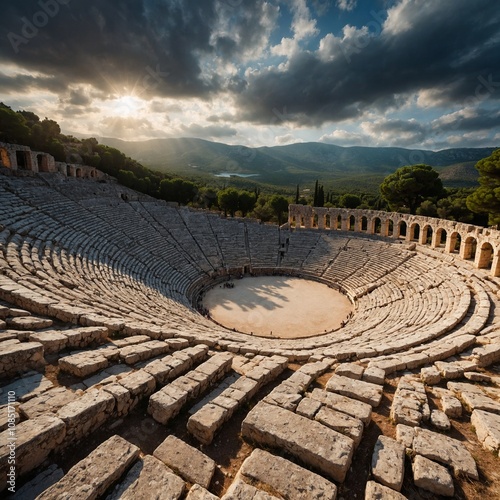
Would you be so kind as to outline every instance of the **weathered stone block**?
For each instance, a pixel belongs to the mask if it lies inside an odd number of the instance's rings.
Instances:
[[[14,450],[15,463],[16,469],[16,477],[20,477],[34,469],[38,466],[48,457],[49,453],[58,447],[64,441],[66,434],[66,428],[64,422],[60,419],[54,416],[48,416],[44,415],[42,416],[19,423],[14,430],[8,429],[0,433],[0,492],[6,487],[7,473],[10,467],[8,460],[11,455],[11,451]],[[16,448],[11,448],[13,443]]]
[[[260,401],[248,414],[242,424],[242,433],[245,438],[256,443],[268,446],[281,448],[307,464],[323,472],[333,479],[339,481],[343,481],[350,465],[354,448],[354,444],[352,439],[322,425],[318,422],[309,420],[288,410]]]
[[[373,477],[382,484],[400,492],[403,482],[404,474],[405,446],[389,437],[381,435],[376,442],[371,461]]]
[[[373,407],[377,407],[379,405],[383,395],[383,388],[379,385],[357,380],[349,379],[351,378],[335,375],[333,375],[327,383],[326,388],[328,391],[333,392],[361,401],[369,404]]]
[[[143,458],[138,460],[128,473],[125,478],[114,490],[107,498],[107,500],[149,500],[153,498],[162,499],[177,500],[183,495],[185,488],[185,482],[170,469],[159,460],[149,454]]]
[[[71,468],[63,478],[39,496],[37,500],[52,500],[56,498],[69,498],[76,500],[94,499],[104,494],[108,488],[112,486],[138,457],[140,452],[139,448],[120,437],[116,435],[110,438],[99,446],[84,459]]]
[[[445,464],[451,466],[456,474],[462,473],[473,479],[478,480],[478,474],[476,464],[472,456],[463,443],[450,437],[420,428],[416,428],[413,448],[416,453],[428,458]]]
[[[473,410],[471,417],[471,423],[474,427],[479,441],[482,443],[483,447],[497,453],[500,451],[500,415],[491,413],[481,410]]]
[[[202,443],[205,444],[210,444],[212,441],[215,433],[228,418],[228,410],[212,403],[210,403],[205,405],[193,415],[189,419],[187,425],[188,431]]]
[[[437,495],[448,496],[450,497],[454,495],[454,486],[452,477],[446,468],[422,456],[417,455],[412,466],[413,470],[414,482],[416,486]]]
[[[200,451],[172,435],[169,435],[155,450],[153,455],[190,483],[195,483],[199,484],[205,488],[209,487],[216,465],[213,460]]]
[[[240,469],[239,474],[243,479],[249,479],[252,484],[265,485],[264,491],[274,491],[284,498],[292,498],[298,500],[335,500],[337,492],[336,485],[328,481],[322,477],[299,466],[287,460],[260,449],[255,449],[249,457],[245,460]]]

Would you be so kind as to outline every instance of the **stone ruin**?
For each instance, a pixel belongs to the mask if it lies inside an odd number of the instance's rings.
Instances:
[[[243,219],[225,219],[215,213],[173,207],[108,181],[70,177],[47,161],[49,171],[33,175],[0,175],[0,491],[16,491],[14,498],[152,498],[168,492],[168,498],[209,499],[250,499],[419,498],[423,497],[494,498],[500,447],[500,356],[498,231],[447,221],[394,213],[290,206],[289,222],[281,228]],[[292,275],[322,282],[343,291],[355,305],[354,315],[342,329],[305,339],[286,340],[254,337],[220,327],[196,311],[201,291],[237,273]],[[11,171],[16,169],[11,150],[0,144],[3,165],[8,153]]]

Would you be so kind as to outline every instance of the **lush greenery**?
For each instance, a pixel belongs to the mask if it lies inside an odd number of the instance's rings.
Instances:
[[[150,169],[129,157],[116,148],[101,144],[94,138],[80,139],[62,134],[58,123],[47,118],[42,120],[31,111],[15,111],[0,102],[0,141],[27,145],[38,151],[45,151],[53,155],[57,160],[90,165],[116,178],[121,184],[151,196],[191,207],[220,210],[231,216],[248,216],[281,224],[286,220],[286,214],[289,203],[309,204],[316,206],[387,210],[393,210],[484,225],[488,222],[485,214],[489,214],[489,224],[500,224],[500,150],[495,151],[491,156],[477,163],[481,185],[475,192],[473,188],[444,188],[437,170],[428,165],[422,164],[402,167],[385,177],[379,185],[379,193],[366,188],[365,175],[360,175],[351,182],[345,183],[332,181],[329,175],[287,188],[259,183],[247,178],[233,177],[221,179],[171,174]],[[249,157],[250,148],[236,148],[234,154],[245,155],[254,160],[253,155]]]
[[[473,192],[467,199],[467,207],[474,212],[487,213],[489,224],[496,225],[500,225],[500,149],[496,149],[489,157],[485,158],[477,163],[476,167],[479,172],[479,179],[480,187]]]

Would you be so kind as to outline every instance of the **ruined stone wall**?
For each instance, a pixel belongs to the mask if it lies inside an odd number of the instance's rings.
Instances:
[[[355,209],[314,207],[301,205],[290,205],[288,222],[291,229],[316,229],[330,231],[349,231],[402,240],[428,246],[433,249],[442,248],[445,253],[454,254],[464,260],[473,260],[476,268],[491,268],[491,276],[500,276],[500,231],[492,229],[459,222],[402,213]]]
[[[60,173],[65,176],[71,177],[91,179],[93,178],[97,179],[105,177],[105,174],[93,167],[77,164],[69,164],[65,162],[56,162],[53,156],[48,153],[33,151],[27,146],[6,143],[0,142],[0,166],[18,172],[22,171],[36,173]]]

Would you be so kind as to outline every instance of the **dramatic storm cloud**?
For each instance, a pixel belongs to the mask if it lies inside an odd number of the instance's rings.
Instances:
[[[252,0],[131,0],[126,2],[87,0],[27,0],[5,4],[0,21],[0,99],[16,109],[26,108],[57,119],[66,133],[89,133],[130,138],[192,136],[253,145],[319,140],[345,145],[389,145],[432,148],[458,146],[457,139],[463,134],[465,146],[496,146],[499,138],[500,66],[500,11],[497,0]]]

